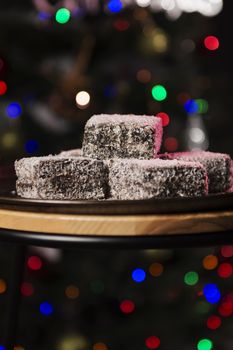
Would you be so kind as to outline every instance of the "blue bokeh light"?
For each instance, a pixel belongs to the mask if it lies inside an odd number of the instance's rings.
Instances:
[[[0,350],[5,350],[5,347],[1,345],[0,346]]]
[[[144,281],[146,277],[146,274],[144,270],[139,268],[138,268],[134,270],[133,270],[132,274],[132,278],[135,282],[139,283]]]
[[[15,102],[13,102],[9,104],[6,109],[6,114],[7,112],[8,117],[13,118],[18,118],[22,113],[22,109],[19,103]]]
[[[187,113],[194,114],[192,113],[197,113],[199,109],[198,103],[194,100],[190,99],[192,100],[187,100],[185,103],[184,107]]]
[[[205,297],[208,302],[212,304],[216,303],[220,300],[221,296],[221,294],[218,288],[215,284],[206,284],[203,289],[203,292]]]
[[[53,16],[49,13],[43,12],[42,11],[38,13],[38,18],[41,20],[47,20],[51,18]]]
[[[39,147],[38,142],[35,140],[28,140],[25,144],[25,149],[29,154],[33,154],[33,153],[37,152],[37,151]]]
[[[40,305],[40,311],[42,314],[47,316],[52,314],[53,312],[53,306],[48,302],[42,302]]]
[[[110,0],[107,6],[110,11],[114,13],[117,13],[121,11],[123,7],[122,2],[119,0]]]
[[[112,85],[107,85],[106,87],[105,85],[104,92],[104,96],[108,98],[114,98],[117,94],[116,87]]]

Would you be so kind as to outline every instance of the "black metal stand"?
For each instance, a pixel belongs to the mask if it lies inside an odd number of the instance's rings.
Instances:
[[[12,272],[9,287],[8,306],[8,310],[5,329],[4,350],[13,350],[15,343],[17,335],[17,330],[19,314],[20,300],[20,289],[23,278],[25,258],[26,248],[22,245],[15,245],[14,248],[14,255],[12,261]]]

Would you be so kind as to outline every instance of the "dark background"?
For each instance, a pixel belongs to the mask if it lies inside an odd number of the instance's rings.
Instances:
[[[7,180],[12,172],[12,165],[15,159],[26,156],[53,154],[65,149],[80,147],[85,122],[93,113],[129,113],[154,115],[162,111],[169,115],[170,123],[164,129],[163,151],[171,151],[200,148],[233,154],[232,129],[233,125],[232,110],[233,104],[231,6],[231,1],[224,1],[224,7],[221,13],[214,17],[206,17],[196,13],[184,13],[176,20],[169,20],[163,12],[151,12],[149,8],[141,8],[134,5],[115,14],[105,10],[104,1],[100,3],[100,10],[93,14],[83,11],[74,14],[68,23],[61,25],[54,20],[55,11],[69,2],[50,1],[54,8],[45,19],[41,19],[38,9],[32,1],[0,1],[0,81],[7,83],[7,91],[0,96],[0,178]],[[132,252],[120,251],[72,251],[49,250],[30,248],[28,257],[35,256],[43,263],[39,269],[33,270],[27,259],[22,296],[20,328],[15,349],[36,350],[46,349],[69,350],[85,350],[148,349],[144,340],[154,335],[161,340],[160,350],[178,349],[193,350],[204,337],[213,341],[213,350],[233,350],[232,328],[233,324],[232,274],[223,279],[219,267],[224,262],[232,266],[232,252],[225,256],[221,247],[174,250],[157,250]],[[12,246],[0,245],[0,345],[3,338],[8,289],[11,279],[11,260]],[[203,294],[204,285],[215,282],[221,292],[221,300],[210,304]],[[208,102],[209,108],[205,113],[187,111],[184,106],[185,102],[201,98]],[[151,90],[156,83],[165,86],[168,94],[166,100],[159,102],[152,99]],[[75,101],[76,93],[85,90],[91,95],[90,104],[83,109],[78,107]],[[214,35],[219,39],[220,45],[217,51],[208,51],[202,42],[207,35]],[[135,305],[135,312],[126,316],[119,306],[124,299],[130,299]],[[132,270],[141,267],[146,273],[146,279],[140,284],[132,280]],[[198,272],[199,280],[195,285],[189,287],[184,281],[185,274],[190,271]],[[217,266],[210,271],[203,266],[203,259],[209,255],[217,256]],[[215,330],[208,329],[207,319],[214,315],[220,317],[222,324]],[[200,129],[205,140],[195,143],[190,137],[192,128]],[[150,265],[158,262],[164,270],[158,277],[150,275]],[[15,118],[9,116],[9,106],[13,102],[22,110]],[[218,309],[223,303],[228,309],[224,317]],[[162,34],[162,42],[153,42],[155,34]],[[46,312],[40,310],[44,302],[48,303]],[[143,69],[146,73],[140,78],[137,73]],[[66,290],[71,286],[73,297]],[[1,179],[2,189],[6,186]]]

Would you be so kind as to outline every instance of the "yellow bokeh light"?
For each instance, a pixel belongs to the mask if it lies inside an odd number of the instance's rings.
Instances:
[[[89,105],[90,101],[90,94],[88,92],[84,91],[81,91],[76,94],[76,102],[79,108],[80,106],[81,110],[82,108],[86,108]]]
[[[75,299],[79,297],[80,293],[79,288],[73,285],[68,285],[70,286],[67,286],[65,290],[65,294],[67,297],[67,298],[71,299]]]
[[[4,134],[1,139],[1,141],[2,145],[6,148],[11,148],[15,146],[17,142],[17,136],[16,134],[12,132],[7,132],[9,133]]]
[[[218,258],[214,255],[208,255],[206,256],[205,256],[202,262],[203,263],[203,267],[208,270],[212,270],[216,268],[218,264]]]
[[[19,346],[14,346],[13,350],[25,350],[23,347]]]
[[[152,263],[149,268],[149,271],[152,276],[157,277],[161,275],[163,273],[164,269],[163,265],[159,263]]]
[[[93,350],[108,350],[107,345],[104,343],[100,342],[95,344],[94,343]]]
[[[165,34],[161,32],[156,32],[153,38],[153,44],[154,50],[160,53],[166,52],[168,47],[168,42],[167,38]]]
[[[2,279],[0,279],[0,294],[6,293],[5,292],[7,288],[6,282]]]

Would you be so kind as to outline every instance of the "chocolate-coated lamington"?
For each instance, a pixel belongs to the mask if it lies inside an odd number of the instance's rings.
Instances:
[[[192,152],[188,152],[168,153],[158,156],[162,159],[175,159],[194,162],[199,162],[206,168],[208,176],[209,184],[209,193],[218,193],[227,191],[231,185],[231,160],[230,156],[226,154],[210,152],[202,151],[194,151]]]
[[[24,158],[15,162],[15,168],[18,179],[16,183],[16,189],[18,195],[25,198],[46,199],[61,199],[66,200],[89,199],[105,199],[107,188],[107,167],[102,161],[80,157],[46,156],[48,157],[38,157]]]
[[[174,160],[159,160],[161,159],[145,160],[128,159],[126,160],[115,159],[108,162],[109,170],[109,183],[110,197],[113,199],[127,200],[138,199],[144,199],[160,197],[164,198],[171,197],[186,197],[203,196],[208,194],[208,182],[206,170],[200,163],[196,163]]]
[[[84,156],[98,159],[121,158],[129,158],[148,159],[155,158],[160,149],[162,138],[162,123],[161,118],[157,118],[153,116],[123,115],[114,114],[112,115],[95,115],[87,121],[84,132],[83,146],[82,147]]]
[[[77,157],[75,156],[82,156],[82,149],[79,148],[75,149],[74,149],[63,151],[57,155],[62,156],[68,157],[73,156]]]

